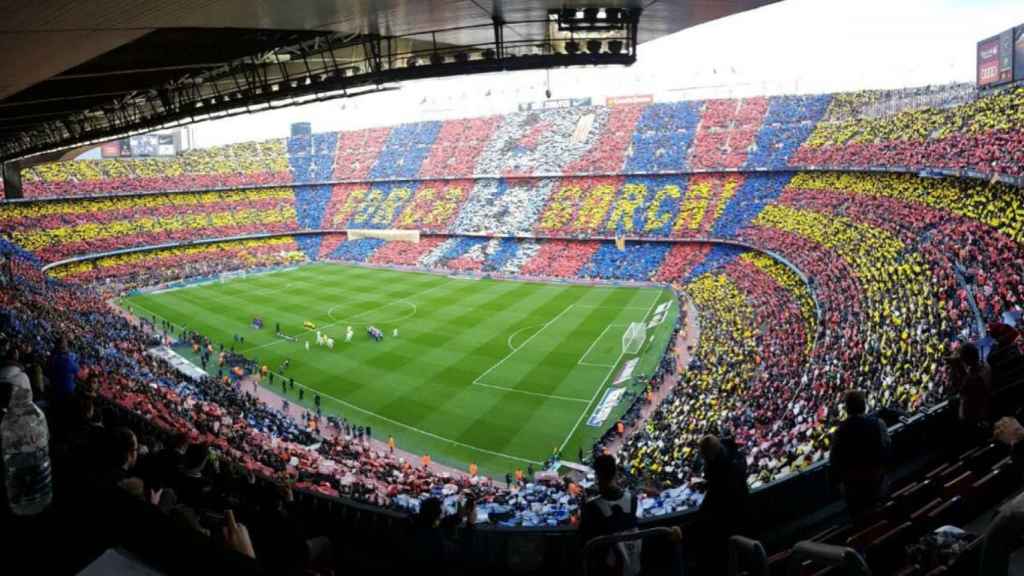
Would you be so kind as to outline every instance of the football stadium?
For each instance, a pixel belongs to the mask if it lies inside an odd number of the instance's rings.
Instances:
[[[1005,575],[1024,569],[1024,250],[1024,5],[1010,0],[615,2],[412,0],[42,2],[0,5],[0,44],[9,64],[0,81],[0,437],[4,526],[11,574],[548,574],[671,575]]]

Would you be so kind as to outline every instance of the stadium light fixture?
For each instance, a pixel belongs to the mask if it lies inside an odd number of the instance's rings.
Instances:
[[[549,18],[557,21],[559,31],[594,31],[617,30],[622,29],[629,17],[629,13],[624,8],[610,8],[589,7],[581,9],[564,8],[549,11]]]

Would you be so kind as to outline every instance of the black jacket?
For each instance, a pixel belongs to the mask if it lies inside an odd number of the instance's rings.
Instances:
[[[705,464],[706,492],[698,514],[701,529],[715,535],[730,535],[745,532],[749,523],[748,508],[747,464],[744,455],[732,441],[723,438],[722,443],[723,451],[718,458]]]
[[[890,441],[886,425],[876,416],[852,416],[844,420],[833,435],[830,458],[831,478],[834,484],[861,481],[877,481],[884,474],[884,466],[888,456]]]

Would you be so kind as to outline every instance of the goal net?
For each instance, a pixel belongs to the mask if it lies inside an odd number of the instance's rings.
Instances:
[[[219,275],[219,283],[225,283],[237,278],[241,278],[246,276],[246,273],[243,269],[238,271],[224,272]]]
[[[646,336],[646,330],[645,325],[641,322],[633,322],[627,328],[623,335],[622,342],[623,354],[637,354],[642,347]]]
[[[420,239],[420,235],[419,230],[399,229],[347,229],[346,232],[348,240],[354,240],[366,238],[370,238],[381,239],[387,241],[400,241],[418,243]]]

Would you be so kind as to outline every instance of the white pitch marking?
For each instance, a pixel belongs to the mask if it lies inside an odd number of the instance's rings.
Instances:
[[[584,398],[579,398],[555,395],[534,392],[513,388],[494,385],[478,382],[473,382],[472,385],[484,387],[511,392],[516,393],[533,396],[565,401],[580,402],[585,403],[589,401]]]
[[[590,407],[596,399],[601,391],[606,387],[608,380],[614,372],[615,368],[621,360],[624,353],[621,351],[616,361],[603,380],[601,385],[597,387],[590,401],[583,411],[559,448],[558,452],[562,452],[567,444],[590,409]],[[658,293],[649,306],[642,320],[645,324],[650,312],[661,297],[664,291],[664,289]]]
[[[596,338],[580,358],[577,364],[580,365],[591,366],[608,367],[608,365],[604,364],[591,363],[583,361],[592,350],[597,343],[602,339],[604,335],[610,328],[618,326],[620,327],[625,325],[618,323],[612,323],[607,325],[597,338]]]
[[[371,309],[370,311],[380,309],[396,302],[419,296],[426,293],[446,285],[446,282],[434,286],[398,300],[393,300]],[[346,322],[346,319],[337,321],[322,325],[315,329],[305,329],[301,332],[297,333],[291,337],[299,337],[305,335],[318,329],[321,330]],[[243,354],[250,351],[276,345],[289,340],[278,339],[256,347],[250,348],[241,352]]]
[[[333,400],[337,403],[368,415],[426,436],[458,446],[483,453],[518,461],[523,462],[540,465],[542,462],[498,452],[482,448],[451,439],[392,419],[382,415],[360,407],[318,390],[313,389],[295,380],[296,385],[306,389],[323,397]],[[264,387],[269,390],[276,393],[272,387]],[[275,372],[274,373],[283,378],[285,377]]]
[[[531,328],[535,328],[543,326],[543,324],[536,324],[523,327],[510,334],[507,340],[507,344],[509,348],[514,352],[518,347],[512,345],[512,339],[517,335],[522,332]]]
[[[569,304],[564,310],[546,323],[536,332],[528,338],[518,347],[489,368],[475,379],[474,378],[473,384],[478,383],[482,378],[505,362],[519,350],[526,346],[529,342],[537,336],[572,308],[573,308],[574,304]]]

